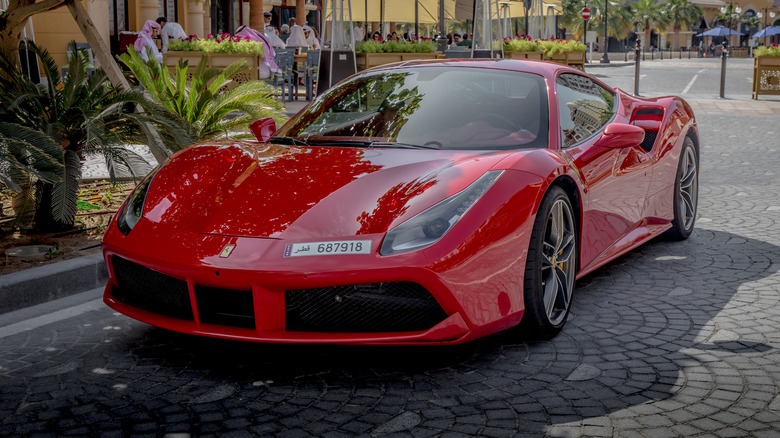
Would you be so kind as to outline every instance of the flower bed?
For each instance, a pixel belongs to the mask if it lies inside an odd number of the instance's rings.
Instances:
[[[360,71],[370,68],[390,63],[422,59],[434,59],[439,55],[435,52],[436,44],[430,40],[421,40],[414,42],[407,42],[391,41],[385,42],[367,41],[356,43],[356,54],[357,70]]]
[[[505,39],[503,47],[505,58],[522,59],[535,59],[546,60],[560,63],[584,70],[585,52],[587,46],[577,41],[549,39],[551,40],[532,40],[529,36],[521,35],[511,39]]]
[[[780,47],[774,44],[772,46],[766,47],[759,47],[754,50],[754,60],[753,83],[752,98],[757,99],[759,94],[768,95],[780,95]]]

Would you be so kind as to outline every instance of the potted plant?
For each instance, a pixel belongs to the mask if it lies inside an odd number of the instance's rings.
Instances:
[[[759,94],[770,95],[780,95],[780,47],[773,43],[771,46],[764,46],[756,48],[753,52],[754,56],[753,87],[752,98],[757,99]]]
[[[397,62],[408,61],[418,59],[435,59],[437,55],[435,51],[436,45],[432,40],[422,39],[413,42],[395,41],[382,42],[372,41],[366,41],[358,42],[355,48],[358,71],[390,63]]]

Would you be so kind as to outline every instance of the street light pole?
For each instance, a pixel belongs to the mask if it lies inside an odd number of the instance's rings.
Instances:
[[[732,25],[732,21],[734,17],[741,13],[742,9],[738,6],[735,8],[733,8],[733,0],[731,0],[727,9],[725,6],[720,9],[721,13],[725,14],[727,11],[729,15],[729,24],[728,28],[729,32],[728,45],[731,46],[732,28],[731,30]],[[732,55],[733,51],[729,53],[729,57],[733,56]]]
[[[608,55],[608,6],[609,0],[605,0],[604,19],[604,40],[603,55],[600,61],[603,64],[609,64],[610,62]]]
[[[761,10],[757,13],[757,17],[761,19],[763,15],[764,21],[764,29],[765,31],[768,26],[767,22],[767,18],[774,18],[776,15],[774,11],[769,11],[768,7],[763,8],[763,9],[766,14],[762,14]],[[764,44],[766,47],[767,43],[767,36],[765,32],[764,39]]]

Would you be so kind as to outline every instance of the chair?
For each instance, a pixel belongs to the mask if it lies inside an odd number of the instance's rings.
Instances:
[[[315,79],[318,72],[320,54],[320,50],[309,50],[307,53],[307,57],[305,73],[306,99],[308,101],[313,100],[313,94]]]
[[[285,87],[287,90],[287,100],[292,101],[294,97],[294,93],[297,92],[297,84],[295,76],[293,73],[294,58],[295,50],[287,49],[277,49],[275,52],[275,62],[279,68],[280,72],[274,74],[273,81],[273,86],[281,88],[281,97],[283,101],[285,98]]]
[[[76,45],[75,49],[73,47],[73,42],[68,44],[68,48],[66,54],[69,63],[71,59],[75,50],[83,50],[86,51],[87,59],[87,74],[91,76],[95,70],[95,56],[93,51],[88,43],[75,43]],[[69,70],[69,65],[67,65],[62,67],[62,77],[63,82],[65,77]]]

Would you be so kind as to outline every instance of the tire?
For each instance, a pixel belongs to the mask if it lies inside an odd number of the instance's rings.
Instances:
[[[553,185],[544,196],[534,223],[526,264],[524,283],[524,292],[525,312],[519,328],[526,334],[536,339],[549,339],[557,335],[565,324],[570,308],[577,270],[578,246],[578,230],[570,200],[562,188]]]
[[[675,180],[674,191],[674,218],[672,224],[672,228],[667,233],[669,237],[679,240],[684,240],[688,238],[694,229],[698,198],[698,156],[693,141],[690,137],[686,136],[681,153]]]

